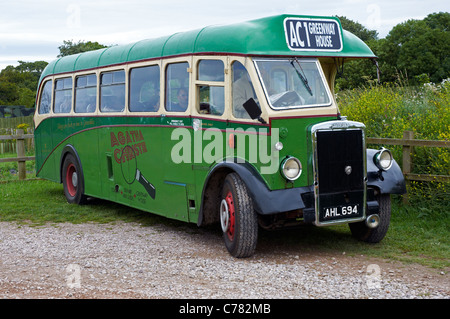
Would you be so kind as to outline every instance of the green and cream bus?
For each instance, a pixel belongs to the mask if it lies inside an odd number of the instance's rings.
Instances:
[[[306,224],[321,226],[348,223],[354,236],[367,242],[378,242],[385,236],[390,222],[390,194],[405,193],[404,177],[388,149],[366,149],[364,125],[341,116],[334,95],[334,82],[337,71],[345,62],[356,58],[375,59],[373,52],[357,37],[343,29],[336,17],[281,15],[225,26],[215,26],[64,57],[51,62],[43,72],[39,82],[34,121],[37,176],[63,184],[68,203],[83,204],[88,197],[101,198],[170,218],[202,225],[217,223],[221,227],[226,248],[235,257],[250,257],[255,251],[259,229],[276,229]]]

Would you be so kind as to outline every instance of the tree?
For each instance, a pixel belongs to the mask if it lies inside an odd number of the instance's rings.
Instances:
[[[352,33],[362,40],[362,41],[367,42],[371,40],[377,40],[378,38],[378,32],[375,30],[370,30],[365,27],[359,23],[351,20],[347,18],[344,16],[335,16],[338,17],[341,23],[343,29],[344,29]]]
[[[12,83],[5,81],[1,81],[0,79],[0,105],[10,105],[15,103],[15,102],[19,97],[18,89],[16,85]]]
[[[100,49],[108,47],[97,42],[92,42],[90,41],[86,42],[78,41],[78,43],[75,43],[71,40],[63,40],[64,44],[58,47],[60,51],[60,53],[57,57],[62,57],[70,55],[85,52]]]
[[[450,57],[448,53],[450,50],[450,13],[441,13],[429,14],[424,20],[409,20],[394,27],[386,37],[383,60],[393,65],[399,70],[408,74],[411,84],[417,84],[415,80],[425,75],[433,82],[439,82],[450,76]]]
[[[343,73],[337,75],[336,84],[338,90],[351,89],[366,84],[367,80],[373,80],[377,78],[376,72],[377,72],[376,68],[371,60],[363,59],[346,61],[343,69]],[[376,46],[378,37],[378,32],[374,30],[370,30],[359,23],[342,16],[337,16],[341,22],[342,28],[352,33],[365,42],[373,51],[373,47]]]
[[[28,72],[34,73],[40,76],[40,75],[45,68],[48,64],[47,62],[43,61],[28,62],[20,61],[19,59],[19,66],[15,67],[15,70],[21,73]]]
[[[409,20],[394,26],[385,39],[378,39],[376,31],[366,29],[365,27],[344,17],[339,17],[343,28],[353,33],[364,41],[370,47],[377,57],[381,73],[381,79],[382,83],[398,81],[399,74],[403,74],[403,80],[408,79],[409,84],[416,85],[429,81],[436,83],[450,77],[450,30],[450,12],[431,13],[422,20]],[[344,74],[337,77],[336,82],[338,89],[349,89],[364,85],[367,81],[376,77],[376,69],[370,60],[347,61],[344,68]]]
[[[0,73],[0,104],[13,105],[24,105],[30,108],[34,106],[36,95],[36,91],[39,79],[43,71],[48,63],[44,61],[27,62],[19,61],[19,65],[15,67],[10,65],[3,69]],[[81,42],[75,43],[69,40],[59,47],[60,53],[58,57],[104,48],[107,47],[96,42]]]
[[[0,104],[11,105],[24,105],[30,108],[34,106],[37,85],[42,72],[48,63],[44,61],[29,62],[19,61],[19,65],[15,67],[10,65],[8,66],[0,72]]]

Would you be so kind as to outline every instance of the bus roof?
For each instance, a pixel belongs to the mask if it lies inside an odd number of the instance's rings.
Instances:
[[[105,66],[150,59],[190,54],[237,54],[249,56],[283,56],[316,57],[365,58],[375,58],[374,54],[364,42],[351,33],[342,29],[339,19],[335,17],[301,16],[297,15],[279,15],[245,22],[228,25],[220,25],[208,26],[202,29],[177,33],[169,36],[144,40],[126,45],[114,46],[107,48],[73,55],[60,58],[51,62],[42,73],[41,80],[49,75],[92,69]]]

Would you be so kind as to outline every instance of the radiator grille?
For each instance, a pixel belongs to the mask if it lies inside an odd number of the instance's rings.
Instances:
[[[317,174],[320,194],[328,193],[347,192],[364,189],[364,179],[363,136],[361,130],[344,130],[340,131],[317,131]],[[352,172],[349,175],[349,166]]]

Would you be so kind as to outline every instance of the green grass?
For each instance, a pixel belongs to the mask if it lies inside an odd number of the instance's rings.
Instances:
[[[258,246],[259,252],[283,251],[300,255],[304,252],[311,253],[320,252],[345,253],[349,255],[360,255],[376,257],[410,263],[415,263],[446,270],[450,265],[450,256],[449,215],[444,212],[404,206],[397,200],[393,200],[392,205],[393,209],[391,225],[388,234],[384,240],[377,244],[369,244],[358,241],[351,236],[348,226],[344,225],[322,228],[311,226],[289,231],[261,232]],[[0,221],[16,222],[31,225],[56,224],[64,222],[75,223],[84,223],[91,222],[98,223],[135,222],[144,226],[162,224],[177,228],[181,226],[188,231],[196,230],[197,226],[167,219],[121,205],[101,200],[92,200],[86,205],[72,205],[67,203],[64,196],[62,185],[44,180],[34,180],[30,181],[12,181],[0,184]],[[216,232],[220,238],[219,228],[210,230]]]
[[[74,205],[68,204],[65,198],[62,185],[48,181],[36,179],[37,180],[0,182],[0,221],[11,221],[36,225],[41,225],[47,223],[58,223],[62,222],[79,223],[93,222],[104,223],[117,222],[115,221],[137,222],[147,225],[155,223],[162,218],[114,203],[97,199],[89,201],[89,205]]]

